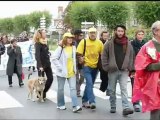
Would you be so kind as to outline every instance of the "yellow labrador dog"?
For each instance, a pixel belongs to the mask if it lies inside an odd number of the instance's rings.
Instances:
[[[28,100],[30,100],[30,96],[31,96],[31,100],[34,101],[35,101],[33,97],[33,95],[35,92],[38,97],[40,102],[44,102],[43,95],[43,91],[45,87],[46,79],[47,81],[46,77],[39,77],[37,78],[28,80],[28,90],[29,88]]]

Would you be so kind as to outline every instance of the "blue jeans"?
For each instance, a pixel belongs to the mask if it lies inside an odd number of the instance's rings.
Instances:
[[[109,73],[108,74],[108,79],[109,77],[108,82],[109,86],[108,87],[110,94],[110,103],[111,107],[116,107],[116,90],[117,80],[119,80],[119,83],[121,91],[122,105],[123,109],[128,108],[129,108],[129,102],[127,98],[128,98],[127,88],[128,76],[128,72],[126,71],[115,71],[117,72]]]
[[[63,106],[65,106],[64,93],[64,86],[66,78],[57,76],[58,87],[57,100],[58,107]],[[78,106],[78,103],[76,91],[76,77],[74,76],[70,78],[67,78],[69,84],[70,90],[70,94],[72,101],[72,105],[73,107]]]
[[[84,77],[86,80],[86,84],[84,92],[82,99],[83,104],[84,102],[88,102],[89,100],[89,103],[95,103],[95,97],[93,91],[93,87],[95,80],[97,76],[98,70],[97,68],[91,68],[87,66],[84,66],[83,69]]]

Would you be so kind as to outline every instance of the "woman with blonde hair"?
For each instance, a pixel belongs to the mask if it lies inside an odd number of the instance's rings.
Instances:
[[[50,58],[50,54],[49,49],[47,45],[46,32],[44,29],[38,29],[35,33],[33,38],[35,42],[35,58],[37,62],[38,77],[39,76],[43,76],[44,78],[44,73],[46,74],[47,80],[45,86],[45,88],[43,94],[43,98],[46,98],[46,93],[49,89],[50,88],[53,81],[53,76],[51,66]]]
[[[73,38],[74,36],[70,33],[65,33],[63,36],[63,38],[61,46],[57,46],[59,47],[55,50],[55,52],[53,56],[53,62],[56,67],[56,73],[58,85],[57,103],[57,109],[64,110],[66,109],[65,105],[64,94],[64,88],[65,80],[67,79],[69,84],[70,90],[70,94],[72,101],[73,112],[77,112],[82,110],[82,109],[78,104],[77,96],[76,91],[76,76],[75,78],[76,70],[76,48],[73,44]]]

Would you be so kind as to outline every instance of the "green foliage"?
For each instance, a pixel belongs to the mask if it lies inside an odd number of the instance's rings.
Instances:
[[[20,15],[16,16],[13,20],[14,22],[14,32],[18,34],[19,34],[24,31],[30,32],[29,31],[30,29],[28,17],[27,15]]]
[[[6,34],[7,33],[12,33],[12,32],[14,29],[13,19],[11,18],[3,18],[5,19],[1,19],[0,22],[0,30],[1,32]]]
[[[25,31],[29,32],[30,28],[31,27],[35,27],[36,29],[39,28],[40,22],[40,18],[44,15],[46,19],[46,27],[49,27],[51,23],[52,17],[52,15],[47,11],[35,11],[28,15],[18,15],[13,18],[8,18],[0,19],[0,33],[6,33],[6,34],[10,33],[8,34],[12,33],[16,35],[20,34],[21,32]]]
[[[135,31],[138,30],[134,27],[135,28],[131,28],[126,31],[126,34],[129,40],[131,40],[135,39]]]
[[[110,1],[106,2],[107,1],[103,2],[99,2],[97,3],[96,12],[95,10],[97,17],[98,15],[98,19],[101,20],[102,23],[108,26],[106,27],[110,30],[111,30],[118,24],[124,24],[124,26],[128,17],[128,11],[129,11],[125,2],[116,2],[118,1],[114,2]]]
[[[96,16],[92,6],[94,5],[94,3],[88,2],[75,2],[71,5],[71,9],[70,9],[68,14],[69,16],[67,17],[71,17],[69,19],[71,24],[75,27],[74,28],[78,29],[81,28],[81,22],[87,21],[88,22],[94,22],[95,24],[96,20]]]
[[[156,21],[160,19],[160,2],[158,1],[142,1],[140,2],[136,2],[135,8],[135,12],[136,16],[141,23],[148,27],[152,27],[150,26]]]
[[[46,25],[48,28],[51,23],[52,15],[47,11],[42,11],[44,12],[38,11],[34,11],[36,12],[32,12],[29,16],[29,20],[30,26],[35,27],[35,29],[38,29],[40,24],[40,18],[44,15],[46,19]]]
[[[137,29],[138,28],[133,27],[133,28],[128,29],[126,34],[129,39],[130,40],[134,40],[135,38],[135,33]],[[140,29],[143,29],[145,32],[144,40],[147,41],[152,39],[152,33],[150,29],[142,28]]]

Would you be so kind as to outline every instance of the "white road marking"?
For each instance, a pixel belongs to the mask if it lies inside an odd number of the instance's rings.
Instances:
[[[47,93],[47,98],[52,101],[52,102],[57,103],[57,91],[53,90],[50,89]],[[65,96],[65,103],[70,102],[71,102],[71,98],[67,96]]]
[[[105,100],[110,98],[108,97],[110,96],[106,96],[106,92],[102,92],[98,89],[97,88],[93,88],[94,94],[95,96]],[[85,84],[83,84],[81,85],[81,89],[83,92],[81,93],[83,93],[85,88]],[[119,99],[121,99],[121,96],[117,95],[115,96]],[[129,101],[132,101],[130,100],[132,99],[128,98]],[[117,93],[119,93],[118,91]]]
[[[23,107],[23,105],[21,104],[14,98],[6,92],[4,91],[0,91],[0,108],[10,108],[19,107]]]

